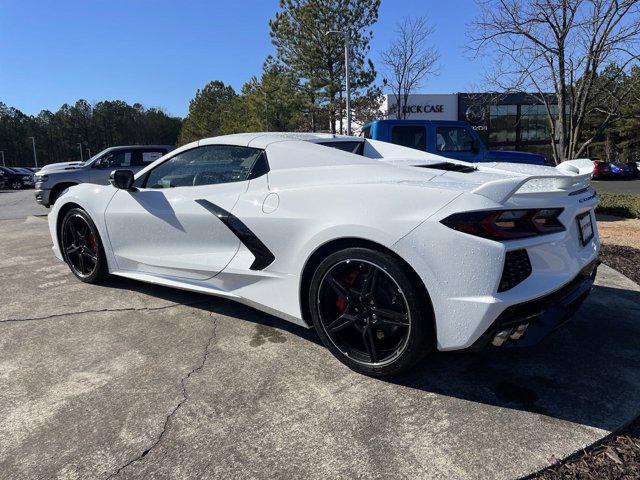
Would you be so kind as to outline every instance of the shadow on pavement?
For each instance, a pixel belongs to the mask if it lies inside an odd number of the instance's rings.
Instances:
[[[472,353],[440,352],[432,355],[409,372],[400,376],[378,380],[400,386],[504,408],[531,412],[546,416],[603,429],[609,431],[617,429],[640,412],[640,292],[595,286],[591,295],[570,322],[536,347],[506,350],[490,350]],[[136,291],[174,302],[188,304],[201,309],[289,332],[316,344],[320,343],[313,329],[306,329],[230,300],[121,279],[113,279],[105,286]],[[320,369],[337,367],[337,359],[334,364],[318,365]]]

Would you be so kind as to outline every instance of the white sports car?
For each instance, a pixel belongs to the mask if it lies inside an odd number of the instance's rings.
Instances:
[[[82,282],[98,282],[108,274],[235,299],[305,327],[313,326],[328,349],[350,368],[371,375],[389,375],[407,368],[432,349],[451,350],[532,345],[574,313],[590,290],[596,270],[599,242],[593,211],[598,199],[589,182],[593,164],[588,160],[566,161],[556,168],[513,164],[469,164],[370,139],[317,134],[253,133],[211,138],[188,144],[162,157],[135,175],[126,169],[112,172],[112,185],[81,184],[68,189],[55,204],[48,219],[55,253]]]

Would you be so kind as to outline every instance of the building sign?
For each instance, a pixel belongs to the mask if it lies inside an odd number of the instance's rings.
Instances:
[[[407,120],[458,120],[458,103],[457,94],[413,94],[408,97],[407,105],[403,109]],[[385,95],[385,99],[382,107],[385,118],[396,118],[397,107],[395,95]]]

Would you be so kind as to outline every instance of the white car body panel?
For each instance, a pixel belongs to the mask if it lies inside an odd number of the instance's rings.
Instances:
[[[579,243],[575,215],[594,210],[598,198],[589,186],[589,166],[581,160],[566,163],[557,168],[508,164],[470,164],[378,141],[318,134],[249,133],[206,139],[178,148],[137,173],[136,180],[161,163],[186,150],[204,145],[239,145],[265,150],[269,165],[269,173],[247,181],[205,186],[127,191],[108,186],[84,184],[69,188],[53,206],[49,219],[56,257],[61,258],[57,236],[59,213],[75,204],[86,210],[95,223],[103,243],[111,274],[163,285],[232,298],[303,326],[309,326],[301,305],[301,279],[307,261],[320,247],[338,239],[360,239],[389,249],[406,261],[423,281],[434,308],[438,349],[451,350],[470,347],[507,307],[549,294],[573,279],[582,268],[597,257],[599,246],[598,234],[584,247]],[[465,234],[445,226],[439,221],[454,213],[487,209],[564,207],[560,220],[567,227],[564,232],[501,242]],[[266,267],[257,271],[250,268],[256,257],[217,217],[197,202],[202,198],[237,216],[268,248],[276,258]],[[496,292],[507,250],[527,248],[534,272],[524,281],[506,292]],[[364,157],[313,143],[351,140],[364,142]],[[428,167],[445,162],[476,168],[471,174]]]

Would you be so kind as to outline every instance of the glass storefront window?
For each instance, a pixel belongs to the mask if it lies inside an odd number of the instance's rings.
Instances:
[[[521,141],[545,140],[549,138],[549,127],[547,115],[547,111],[545,105],[521,105],[521,118],[520,122],[521,130]],[[550,107],[553,115],[555,109],[557,112],[557,105],[551,105]]]
[[[515,142],[516,138],[517,109],[517,105],[490,105],[490,119],[489,138],[490,142]]]

